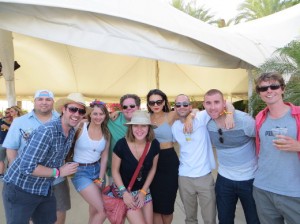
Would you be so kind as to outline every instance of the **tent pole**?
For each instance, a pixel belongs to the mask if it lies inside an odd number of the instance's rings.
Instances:
[[[6,96],[8,103],[9,108],[11,106],[16,105],[15,83],[14,80],[14,50],[13,43],[12,32],[0,29],[0,61],[2,65],[2,71],[6,86]]]
[[[248,74],[248,112],[252,117],[253,113],[253,109],[250,106],[250,98],[252,97],[253,91],[253,74],[251,69],[249,69],[247,70]]]
[[[155,70],[156,84],[156,89],[159,89],[159,67],[158,60],[155,60]]]

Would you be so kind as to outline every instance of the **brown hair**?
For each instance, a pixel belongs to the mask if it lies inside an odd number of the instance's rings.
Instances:
[[[127,99],[130,98],[134,99],[137,107],[139,107],[141,103],[141,101],[140,97],[139,97],[135,94],[125,94],[127,95],[123,95],[120,99],[120,105],[123,106],[123,102]]]
[[[210,95],[220,94],[222,98],[224,98],[223,94],[220,90],[216,89],[212,89],[208,90],[204,95],[204,99],[206,95],[207,96],[212,96]]]
[[[23,112],[20,107],[16,106],[13,106],[9,109],[14,109],[17,113],[18,117],[22,116],[23,114]]]
[[[108,128],[109,114],[109,113],[105,105],[106,104],[89,104],[91,105],[90,108],[91,108],[90,111],[87,116],[88,121],[91,122],[91,116],[90,116],[94,108],[97,107],[101,109],[105,114],[105,118],[103,122],[101,124],[101,129],[106,140],[109,140],[110,138],[110,133]]]
[[[282,90],[284,90],[285,86],[285,82],[281,74],[277,72],[265,72],[267,73],[263,73],[256,79],[255,84],[256,82],[256,91],[259,95],[259,93],[258,89],[260,84],[262,83],[260,82],[271,81],[278,81],[281,86]]]
[[[135,136],[133,135],[132,126],[134,125],[128,125],[128,129],[126,135],[126,137],[130,142],[134,142],[135,140]],[[153,129],[154,128],[150,125],[147,126],[149,127],[148,134],[146,136],[146,141],[152,142],[154,140],[155,136]]]

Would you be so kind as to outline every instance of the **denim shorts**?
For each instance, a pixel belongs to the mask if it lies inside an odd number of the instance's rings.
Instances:
[[[77,171],[73,177],[71,179],[74,186],[77,191],[80,192],[91,184],[92,184],[95,179],[99,178],[100,168],[100,163],[97,163],[93,165],[83,166],[78,166]]]

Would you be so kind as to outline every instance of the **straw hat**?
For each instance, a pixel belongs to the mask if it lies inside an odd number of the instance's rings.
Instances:
[[[64,98],[60,98],[60,99],[56,101],[55,106],[55,110],[60,113],[62,112],[62,108],[66,105],[72,103],[76,103],[81,105],[85,107],[86,107],[84,98],[82,94],[80,93],[70,93],[67,97]]]
[[[150,125],[154,128],[157,128],[157,126],[152,124],[151,122],[149,113],[145,111],[137,110],[133,113],[133,115],[130,122],[128,122],[124,124],[125,126],[132,125]]]

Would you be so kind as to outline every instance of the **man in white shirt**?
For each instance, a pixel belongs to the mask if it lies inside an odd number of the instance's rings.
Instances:
[[[180,159],[179,174],[179,193],[185,209],[186,217],[185,222],[188,224],[198,224],[197,215],[197,198],[199,198],[199,202],[201,209],[202,217],[205,224],[209,224],[216,223],[216,211],[215,186],[213,177],[211,172],[215,167],[215,162],[210,139],[206,126],[210,118],[209,116],[205,111],[197,112],[193,121],[193,132],[189,134],[182,133],[185,119],[190,113],[192,109],[189,98],[188,96],[181,94],[176,97],[175,104],[175,109],[179,117],[179,120],[175,121],[172,127],[172,131],[174,138],[180,146]]]

